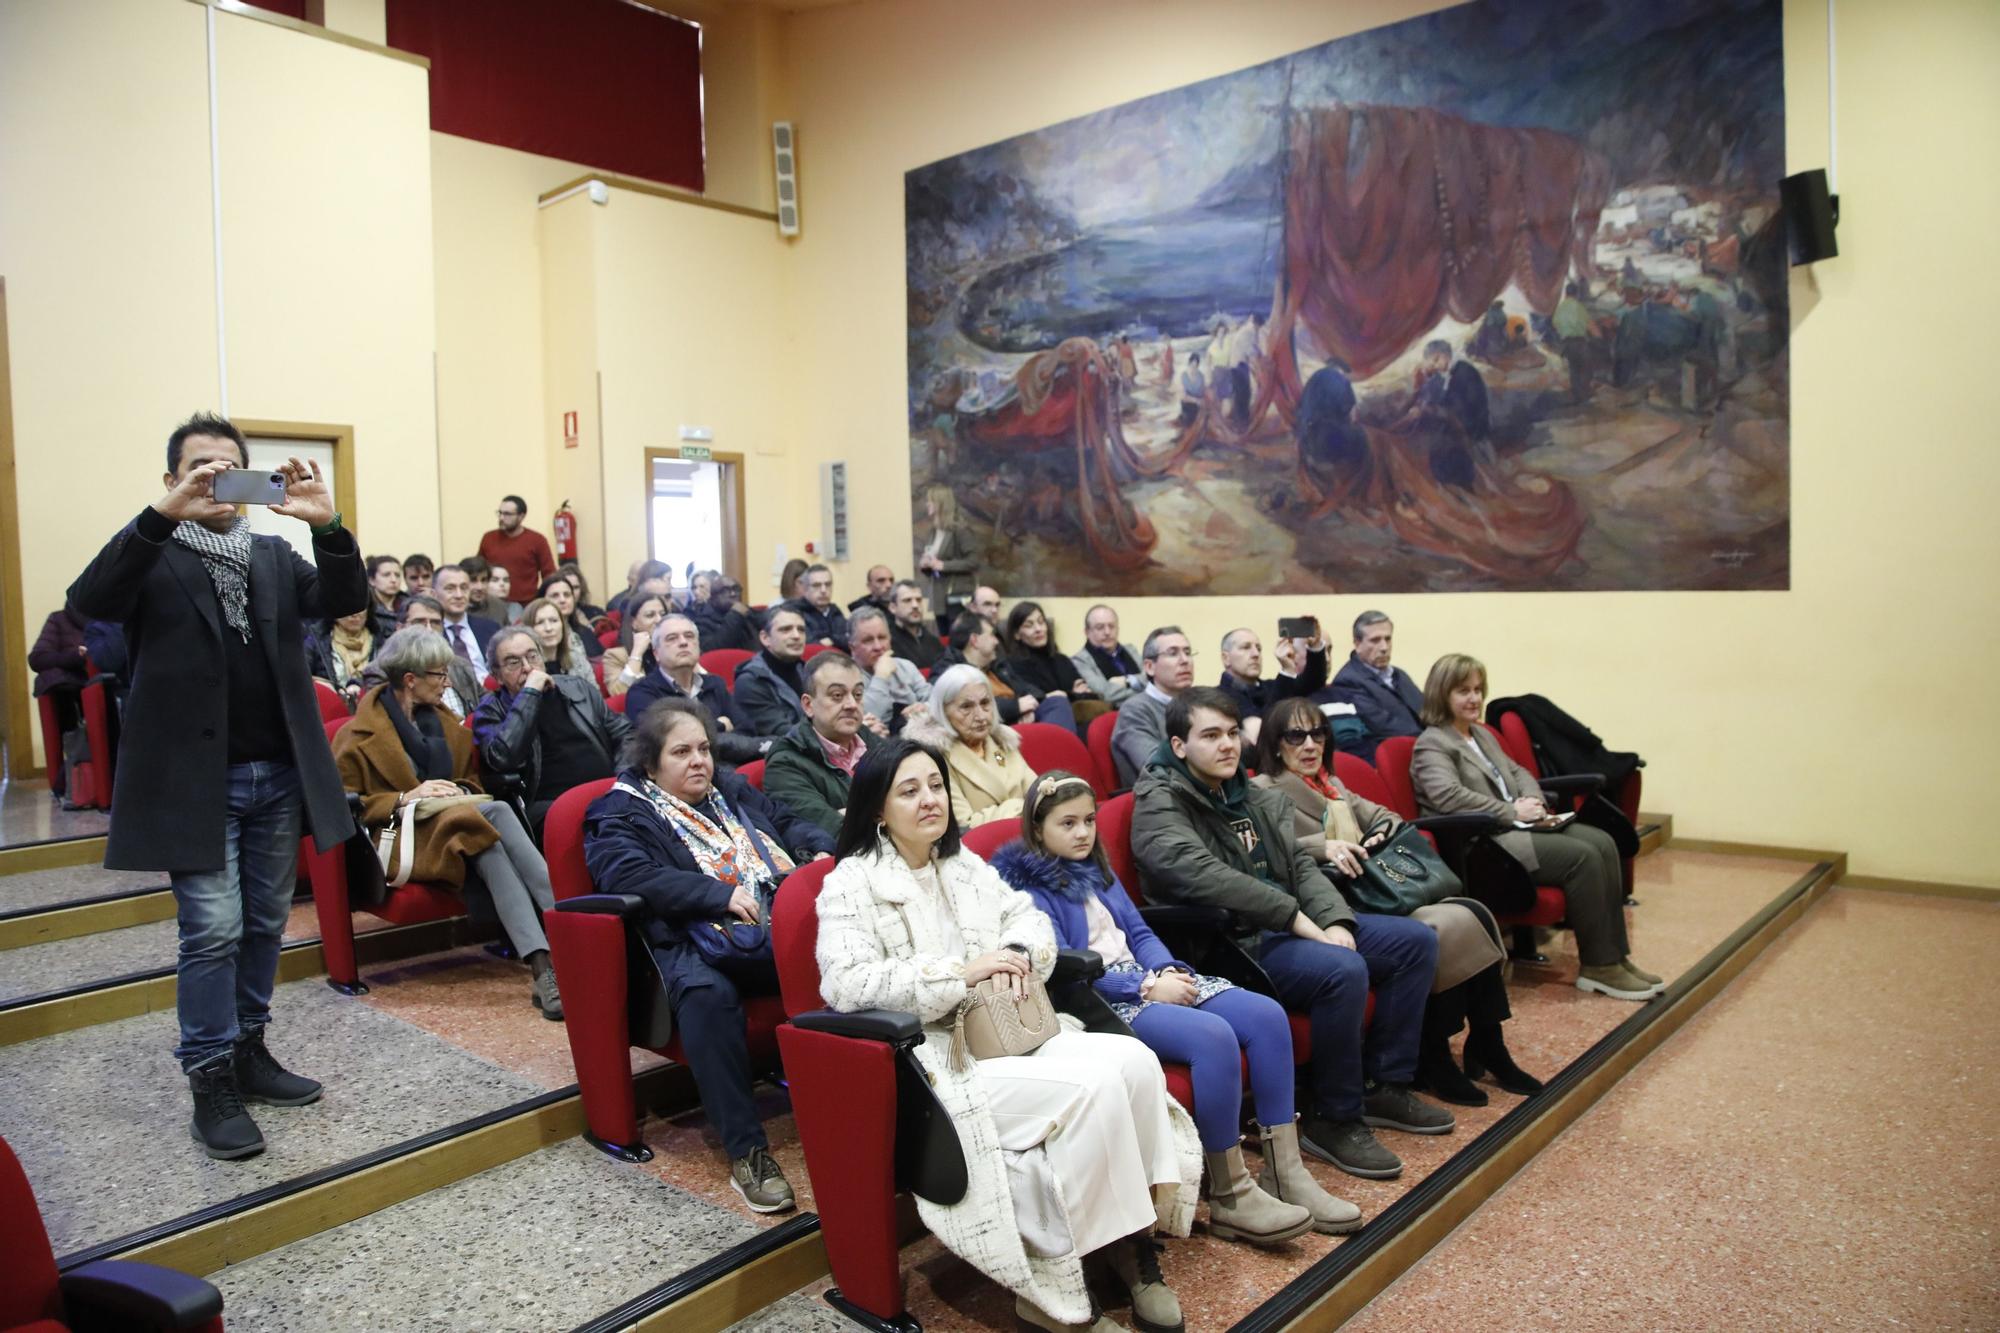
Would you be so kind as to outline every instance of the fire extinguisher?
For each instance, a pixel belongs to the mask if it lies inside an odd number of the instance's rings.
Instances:
[[[559,507],[553,518],[556,552],[559,561],[574,561],[578,559],[576,521],[568,501],[564,500]]]

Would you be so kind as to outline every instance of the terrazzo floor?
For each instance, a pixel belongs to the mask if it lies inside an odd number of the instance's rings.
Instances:
[[[1530,1329],[1862,1329],[1989,1330],[2000,1327],[2000,1056],[1991,1034],[1992,964],[2000,955],[2000,904],[1836,888],[1710,1004],[1408,1274],[1344,1327],[1362,1333],[1462,1328],[1468,1310],[1504,1310],[1511,1327]]]
[[[109,894],[167,888],[167,875],[156,871],[115,871],[92,865],[68,867],[0,875],[0,912],[50,907]]]
[[[65,810],[42,783],[0,781],[0,848],[34,842],[105,834],[109,827],[109,812],[93,809]]]
[[[95,983],[175,965],[178,949],[178,923],[167,919],[0,952],[0,1002],[58,989]],[[310,903],[294,903],[284,936],[287,944],[318,938],[318,921]],[[364,914],[355,917],[357,934],[388,928],[389,924]]]

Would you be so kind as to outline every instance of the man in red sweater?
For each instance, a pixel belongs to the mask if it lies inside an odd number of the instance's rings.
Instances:
[[[526,502],[518,496],[510,495],[503,498],[497,509],[498,527],[485,533],[480,542],[477,554],[491,564],[508,570],[514,595],[525,603],[534,599],[544,578],[555,573],[557,566],[549,542],[543,535],[524,526]]]

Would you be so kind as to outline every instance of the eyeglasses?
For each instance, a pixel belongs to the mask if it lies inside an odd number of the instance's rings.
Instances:
[[[1328,729],[1322,726],[1308,730],[1295,728],[1285,730],[1280,735],[1280,739],[1285,745],[1298,746],[1315,739],[1324,745],[1329,735]]]
[[[504,670],[513,670],[540,665],[545,660],[539,650],[530,650],[519,656],[509,656],[499,660],[498,665]]]
[[[440,669],[438,670],[432,670],[421,673],[428,678],[447,681],[451,678],[448,670]]]
[[[510,508],[501,508],[496,511],[497,516],[501,518],[505,518],[520,517],[519,512]]]
[[[1191,661],[1198,655],[1192,648],[1171,648],[1157,651],[1154,655],[1157,660],[1174,660],[1183,659]]]

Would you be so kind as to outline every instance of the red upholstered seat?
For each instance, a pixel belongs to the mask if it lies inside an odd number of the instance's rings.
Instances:
[[[81,691],[80,701],[89,754],[89,793],[70,792],[72,804],[80,804],[82,795],[89,795],[89,803],[100,809],[110,810],[114,786],[116,747],[113,741],[116,709],[110,693],[112,683],[100,674],[93,664],[90,678]]]
[[[359,858],[375,856],[366,830],[322,853],[316,850],[309,834],[302,839],[301,851],[313,895],[328,984],[348,994],[366,993],[368,987],[359,979],[352,914],[359,910],[399,926],[464,916],[467,912],[460,891],[449,886],[418,881],[387,888],[381,902],[372,906],[354,907],[349,882],[349,849]],[[325,723],[329,744],[350,719],[345,715]]]
[[[1021,823],[1019,818],[997,819],[965,831],[962,836],[962,846],[984,860],[990,861],[999,850],[1020,837]]]
[[[624,692],[607,697],[607,705],[612,712],[623,714],[627,711],[628,697]]]
[[[604,630],[597,636],[601,647],[608,649],[619,646],[620,632],[614,620],[612,627]]]
[[[1499,726],[1495,732],[1508,754],[1539,781],[1546,776],[1542,771],[1529,731],[1519,713],[1508,711],[1501,714]],[[1616,791],[1605,789],[1604,794],[1636,829],[1641,801],[1643,772],[1635,769]],[[1625,893],[1630,897],[1634,886],[1634,866],[1632,858],[1621,858],[1621,868]]]
[[[568,790],[552,806],[545,820],[543,847],[558,908],[543,914],[554,963],[562,985],[566,1028],[588,1127],[585,1137],[609,1154],[627,1161],[649,1160],[653,1153],[640,1142],[629,1054],[634,1045],[685,1064],[666,993],[636,919],[618,910],[614,896],[597,894],[585,864],[583,819],[590,804],[611,788],[615,779],[603,779]],[[784,1016],[778,996],[745,996],[744,1007],[751,1060],[768,1067],[777,1057],[774,1029]]]
[[[1070,729],[1055,724],[1029,722],[1016,725],[1021,740],[1023,760],[1038,774],[1057,769],[1069,770],[1087,781],[1100,801],[1107,796],[1111,785],[1089,749]]]
[[[839,651],[830,645],[818,643],[809,643],[802,649],[801,662],[809,661],[821,653],[829,651]]]
[[[313,679],[315,695],[322,722],[327,723],[346,720],[351,712],[346,697],[332,686],[321,680]]]
[[[1107,792],[1118,789],[1120,785],[1111,740],[1117,717],[1115,710],[1097,716],[1088,726],[1086,736],[1087,747]]]
[[[754,655],[751,651],[739,649],[717,649],[701,653],[699,663],[702,669],[721,678],[726,688],[733,691],[735,671]]]
[[[736,772],[754,788],[762,792],[767,761],[760,759],[747,762],[737,767]]]
[[[54,795],[63,795],[65,788],[65,768],[63,760],[62,735],[54,696],[44,693],[37,700],[48,785]]]

